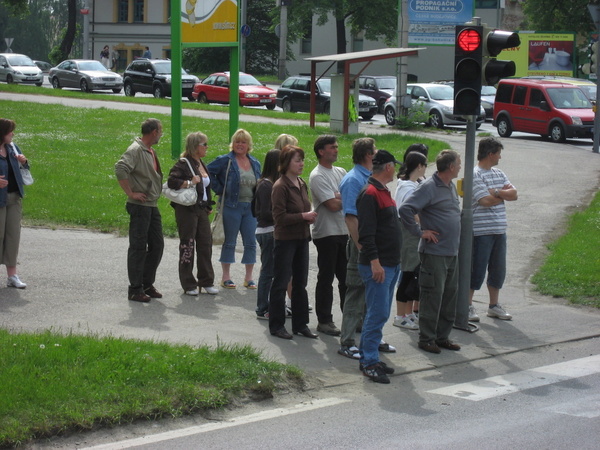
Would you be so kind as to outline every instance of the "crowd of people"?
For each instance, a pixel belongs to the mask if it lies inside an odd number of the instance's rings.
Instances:
[[[256,291],[256,318],[268,321],[271,336],[288,340],[297,335],[315,340],[319,333],[340,337],[339,355],[357,360],[364,375],[377,383],[387,383],[394,369],[380,360],[380,352],[396,352],[395,348],[383,340],[383,327],[389,320],[394,298],[397,304],[393,325],[408,330],[419,330],[418,348],[435,355],[445,349],[457,352],[461,347],[449,338],[456,316],[461,212],[458,194],[453,181],[461,171],[461,157],[454,150],[443,150],[435,157],[435,172],[427,177],[428,146],[414,143],[404,153],[402,163],[389,150],[377,149],[373,138],[357,138],[352,145],[353,168],[348,171],[335,165],[340,147],[335,135],[320,135],[312,145],[318,162],[309,174],[308,183],[303,179],[305,152],[293,135],[280,135],[272,150],[266,153],[263,165],[252,155],[253,141],[249,132],[241,128],[233,134],[228,152],[205,164],[209,146],[207,134],[192,131],[186,138],[184,150],[169,172],[165,182],[169,189],[196,189],[197,199],[192,206],[171,202],[179,236],[178,276],[184,295],[219,294],[212,262],[212,242],[210,217],[217,204],[221,208],[225,238],[220,250],[221,289],[237,289],[230,270],[234,261],[238,235],[242,235],[243,251],[241,261],[245,268],[244,288]],[[146,303],[163,295],[153,286],[164,248],[161,214],[157,205],[163,189],[163,172],[154,147],[162,137],[162,123],[156,119],[146,119],[141,126],[141,136],[135,139],[115,164],[116,179],[127,197],[126,209],[130,217],[127,262],[129,301]],[[473,243],[469,321],[479,321],[471,300],[486,278],[489,297],[488,317],[510,321],[512,317],[499,303],[499,293],[506,275],[506,201],[517,200],[517,190],[497,166],[501,158],[502,143],[497,138],[480,139],[473,179]],[[15,122],[0,118],[0,263],[6,266],[9,287],[24,289],[27,285],[17,275],[24,181],[20,171],[29,168],[28,160],[13,141]],[[311,240],[316,248],[318,273],[314,294],[317,323],[315,332],[309,328],[309,294],[307,290]],[[333,321],[334,284],[336,280],[342,321],[339,329]],[[260,248],[261,267],[257,284],[254,280],[257,241]],[[388,187],[397,177],[395,194]],[[291,334],[284,326],[291,315]]]

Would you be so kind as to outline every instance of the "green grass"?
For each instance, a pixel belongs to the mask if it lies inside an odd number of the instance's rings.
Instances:
[[[107,337],[64,335],[47,332],[37,334],[15,333],[0,330],[0,399],[0,447],[13,446],[31,439],[90,429],[99,425],[107,426],[128,423],[138,419],[156,419],[164,417],[174,417],[228,405],[235,396],[252,395],[264,398],[271,396],[274,390],[283,383],[301,386],[302,374],[297,368],[262,359],[259,353],[248,346],[225,346],[214,349]]]
[[[588,208],[571,216],[567,233],[549,245],[550,254],[544,264],[534,276],[531,281],[537,285],[537,290],[543,294],[558,297],[564,297],[573,303],[600,308],[600,191],[595,196]]]
[[[140,135],[140,123],[151,115],[163,121],[164,135],[156,147],[165,178],[172,165],[170,116],[166,115],[124,111],[67,107],[60,105],[7,101],[0,101],[1,116],[16,120],[17,126],[14,140],[30,160],[32,173],[36,182],[27,188],[24,204],[24,220],[26,224],[59,227],[82,227],[105,232],[127,233],[129,218],[124,207],[126,199],[114,175],[114,164],[136,136]],[[295,135],[306,152],[307,161],[304,176],[308,175],[317,162],[311,145],[319,134],[331,132],[326,128],[311,129],[308,125],[291,126],[287,125],[244,123],[242,118],[239,124],[252,134],[254,142],[253,155],[262,163],[265,153],[270,150],[278,134],[287,133]],[[209,120],[183,116],[183,136],[192,131],[205,131],[209,139],[207,162],[228,151],[228,122],[224,120]],[[426,142],[430,147],[430,159],[433,160],[439,151],[450,146],[440,141],[395,134],[377,136],[377,146],[392,151],[399,159],[407,147],[414,142]],[[176,229],[173,211],[164,197],[159,202],[165,235],[176,236]],[[352,167],[351,144],[356,135],[343,135],[338,137],[341,145],[338,164],[348,169]]]

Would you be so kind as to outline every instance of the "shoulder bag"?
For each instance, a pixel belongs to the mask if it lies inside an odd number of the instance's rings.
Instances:
[[[191,185],[187,188],[179,189],[172,189],[168,187],[168,182],[165,182],[162,187],[162,191],[164,196],[173,202],[182,205],[186,206],[190,206],[196,204],[198,196],[197,190],[195,185]],[[185,160],[188,165],[193,177],[195,173],[190,163],[187,158],[181,158],[181,160]]]
[[[32,185],[34,182],[34,180],[29,169],[24,167],[20,162],[19,166],[24,186],[25,185]],[[20,151],[18,151],[16,146],[13,143],[12,146],[14,153],[15,157],[20,154]]]
[[[222,212],[225,195],[225,191],[227,186],[227,180],[230,168],[231,162],[231,158],[228,163],[224,186],[222,194],[219,198],[218,204],[215,215],[211,224],[211,229],[212,239],[213,245],[220,245],[224,243],[225,237]]]

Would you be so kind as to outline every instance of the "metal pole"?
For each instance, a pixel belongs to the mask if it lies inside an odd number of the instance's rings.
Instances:
[[[245,73],[246,67],[246,37],[242,34],[240,34],[240,57],[239,70]],[[241,11],[240,30],[242,26],[247,24],[247,0],[241,0],[240,3]]]
[[[280,35],[279,50],[278,73],[278,78],[283,81],[286,77],[287,69],[286,70],[287,47],[288,21],[288,15],[287,4],[285,5],[281,5],[280,16]]]
[[[88,0],[84,0],[84,10],[88,10],[88,14],[84,14],[83,21],[83,50],[82,55],[83,59],[89,59],[89,14]]]
[[[593,149],[593,153],[599,153],[600,141],[600,116],[598,110],[599,105],[600,107],[600,92],[597,88],[596,98],[596,102],[594,124]],[[591,16],[599,34],[600,34],[600,5],[589,3],[588,6],[588,10]],[[600,72],[600,58],[597,58],[595,75],[599,76]]]
[[[467,117],[467,130],[465,148],[465,155],[463,163],[464,179],[462,187],[463,191],[463,206],[461,218],[461,230],[458,263],[459,265],[459,281],[458,294],[454,327],[463,331],[476,332],[480,328],[472,323],[468,322],[470,287],[470,282],[472,251],[473,227],[472,193],[476,130],[476,116],[471,115]]]

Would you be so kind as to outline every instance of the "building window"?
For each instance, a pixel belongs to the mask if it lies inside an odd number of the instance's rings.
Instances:
[[[128,18],[129,0],[119,0],[118,5],[118,22],[128,22]]]
[[[475,0],[475,8],[480,9],[497,9],[498,5],[498,0]]]
[[[355,52],[363,51],[364,49],[364,32],[361,32],[357,34],[352,36],[351,44],[352,46],[352,51]]]
[[[134,15],[133,22],[144,22],[144,1],[146,0],[134,0]]]
[[[306,19],[303,24],[304,33],[301,39],[301,48],[300,50],[302,54],[310,54],[312,51],[312,16]]]

